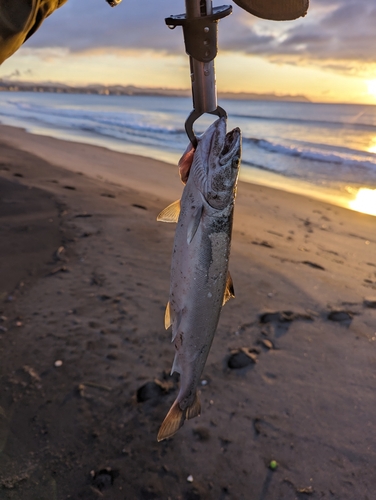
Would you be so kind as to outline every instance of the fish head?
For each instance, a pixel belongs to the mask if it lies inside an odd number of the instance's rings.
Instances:
[[[205,180],[200,189],[209,205],[216,209],[221,210],[225,208],[234,200],[236,192],[236,187],[240,164],[241,152],[241,132],[239,128],[236,128],[226,134],[226,118],[220,118],[214,122],[198,140],[198,145],[195,154],[195,161],[199,161],[200,165],[204,170],[204,176]]]

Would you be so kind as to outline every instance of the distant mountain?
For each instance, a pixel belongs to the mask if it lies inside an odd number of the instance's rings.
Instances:
[[[218,96],[222,99],[243,100],[251,100],[274,101],[280,101],[303,102],[311,102],[306,96],[302,95],[291,95],[287,94],[283,95],[271,93],[264,94],[256,93],[241,92],[237,93],[231,92],[218,92]]]
[[[145,88],[130,85],[126,86],[118,85],[112,85],[108,86],[97,84],[93,84],[85,86],[71,86],[64,84],[52,82],[34,83],[36,82],[19,82],[0,79],[0,91],[8,91],[10,92],[17,91],[63,93],[80,94],[117,95],[159,96],[180,97],[190,97],[191,93],[190,89]],[[221,99],[246,100],[285,101],[311,102],[305,95],[280,95],[272,93],[264,94],[241,92],[237,93],[231,92],[219,92],[218,95]]]

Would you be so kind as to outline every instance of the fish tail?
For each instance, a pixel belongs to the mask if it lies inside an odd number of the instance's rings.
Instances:
[[[158,433],[157,438],[158,442],[173,436],[179,429],[183,426],[185,419],[190,419],[200,415],[201,409],[201,404],[199,400],[198,394],[196,393],[194,401],[191,406],[190,406],[184,410],[181,409],[178,400],[175,400],[167,415],[162,423]]]
[[[175,400],[167,415],[162,423],[158,433],[157,438],[158,442],[173,436],[183,424],[186,417],[185,416],[186,411],[181,410],[179,405],[178,400]]]
[[[186,411],[186,417],[187,419],[191,419],[200,415],[201,411],[201,405],[198,394],[196,391],[195,399],[191,406],[188,407]]]

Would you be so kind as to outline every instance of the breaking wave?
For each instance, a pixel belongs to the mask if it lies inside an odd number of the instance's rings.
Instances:
[[[273,143],[264,139],[250,138],[245,138],[243,141],[267,151],[271,153],[299,158],[306,160],[331,164],[344,165],[361,169],[376,169],[376,155],[371,153],[364,153],[349,149],[347,154],[331,153],[326,153],[321,151],[317,151],[291,146],[284,145]],[[365,158],[358,158],[363,156]]]
[[[246,169],[251,167],[289,177],[302,179],[314,184],[335,183],[342,185],[348,183],[376,186],[376,151],[376,107],[291,103],[239,101],[225,101],[229,117],[228,127],[240,126],[243,133],[242,165]],[[176,163],[188,144],[184,124],[192,106],[190,98],[112,96],[57,94],[19,93],[1,93],[0,98],[0,120],[5,123],[26,128],[30,131],[67,139],[101,145],[112,149],[139,154]],[[202,132],[214,117],[204,117],[194,124]]]

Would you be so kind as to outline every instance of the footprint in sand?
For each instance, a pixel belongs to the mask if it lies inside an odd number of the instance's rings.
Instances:
[[[158,379],[154,379],[154,381],[150,381],[146,383],[138,389],[136,394],[137,402],[144,402],[150,400],[156,400],[167,394],[176,387],[176,378],[171,380],[162,381]]]
[[[259,349],[242,347],[242,348],[235,350],[231,351],[230,355],[227,361],[227,366],[231,369],[239,369],[244,368],[257,362],[257,356],[260,352]]]
[[[197,441],[209,441],[210,437],[210,432],[208,428],[201,426],[194,428],[192,432]]]
[[[349,325],[352,321],[354,315],[355,314],[350,311],[344,310],[333,310],[328,314],[328,318],[329,320],[334,322],[338,322],[342,324]]]
[[[109,467],[107,467],[98,471],[92,471],[91,473],[93,486],[101,492],[104,490],[108,489],[113,485],[115,480],[119,475],[119,471],[113,469]],[[103,494],[100,495],[103,496]]]
[[[304,320],[313,321],[313,315],[306,313],[296,313],[292,311],[275,311],[271,312],[265,312],[259,315],[259,322],[262,324],[270,324],[274,326],[274,333],[277,338],[287,332],[292,322],[296,320]]]
[[[368,298],[364,299],[363,303],[364,307],[376,309],[376,297],[370,297],[372,298]]]
[[[155,382],[154,381],[152,382],[148,382],[142,386],[137,390],[137,402],[144,402],[149,400],[158,399],[164,394],[164,392],[161,386]]]
[[[309,261],[302,261],[302,265],[303,264],[307,265],[315,269],[324,270],[326,269],[322,266],[313,262]]]
[[[264,247],[273,249],[275,247],[267,241],[265,240],[261,241],[257,241],[255,240],[251,242],[253,243],[251,244],[262,246]]]

